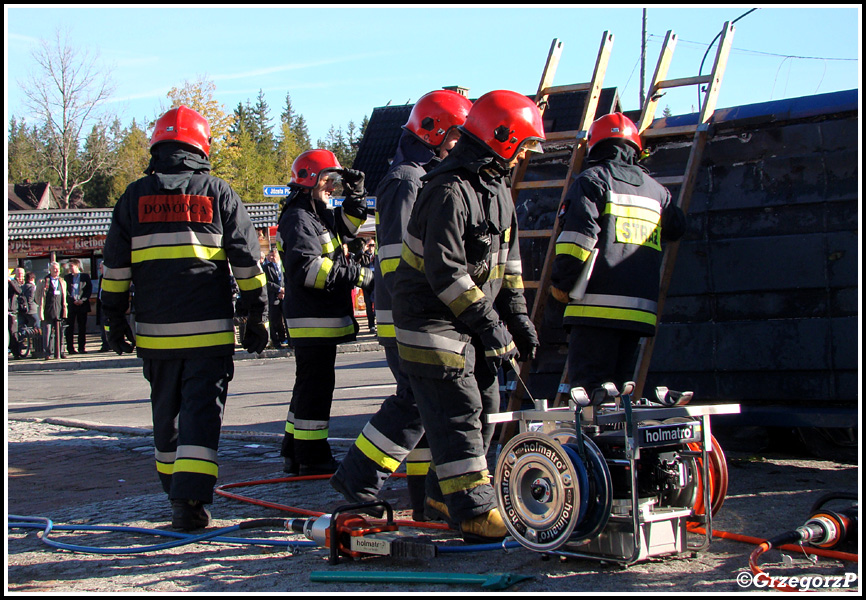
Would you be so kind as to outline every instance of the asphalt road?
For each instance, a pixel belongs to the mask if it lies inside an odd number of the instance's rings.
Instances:
[[[16,371],[8,373],[7,416],[16,419],[68,419],[92,424],[116,427],[149,428],[151,424],[149,383],[143,378],[141,367],[75,370]],[[223,426],[224,431],[279,434],[283,432],[295,373],[295,360],[289,356],[257,359],[235,360],[235,376],[230,384]],[[363,426],[376,411],[383,400],[394,391],[394,382],[385,360],[384,351],[373,351],[337,355],[336,385],[330,430],[331,438],[355,438]]]

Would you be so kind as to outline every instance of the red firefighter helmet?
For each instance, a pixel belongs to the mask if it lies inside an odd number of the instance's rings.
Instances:
[[[208,157],[211,143],[210,127],[208,121],[199,113],[185,105],[181,105],[168,111],[157,120],[150,142],[151,148],[157,144],[164,142],[174,141],[190,145],[202,151]]]
[[[464,124],[459,128],[464,132],[469,134],[486,146],[498,157],[508,163],[524,148],[536,152],[542,152],[540,142],[545,140],[541,113],[533,101],[522,94],[507,90],[496,90],[483,95],[474,102]]]
[[[342,169],[341,165],[333,152],[323,149],[312,149],[304,152],[298,156],[292,164],[290,185],[293,185],[306,188],[313,188],[317,185],[320,175],[325,172]]]
[[[408,121],[403,128],[412,133],[427,145],[436,148],[442,144],[451,129],[463,124],[472,105],[469,99],[456,92],[442,89],[434,91],[424,95],[416,103],[413,108]]]
[[[642,143],[636,125],[627,117],[621,112],[607,114],[594,121],[590,127],[588,132],[587,151],[591,150],[595,144],[605,139],[622,139],[634,147],[640,152],[642,149]]]

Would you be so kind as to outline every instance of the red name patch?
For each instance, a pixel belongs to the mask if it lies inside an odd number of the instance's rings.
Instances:
[[[207,196],[189,195],[160,195],[144,196],[139,199],[138,208],[139,223],[168,222],[182,222],[211,223],[213,219],[213,211],[212,198]]]

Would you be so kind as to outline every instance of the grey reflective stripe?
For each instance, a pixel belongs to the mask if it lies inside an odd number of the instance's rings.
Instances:
[[[287,323],[290,328],[341,328],[352,324],[352,317],[336,317],[334,318],[307,318],[287,319]]]
[[[609,201],[614,204],[622,206],[633,206],[643,208],[657,213],[661,213],[661,208],[660,204],[657,200],[647,197],[628,194],[618,194],[614,192],[609,192]]]
[[[487,464],[486,457],[473,457],[448,463],[436,465],[436,472],[439,479],[443,479],[460,476],[469,473],[480,472],[487,469]]]
[[[319,431],[328,429],[329,421],[305,420],[295,419],[294,424],[295,428],[307,431]]]
[[[395,443],[380,432],[368,421],[362,431],[362,435],[384,453],[398,462],[402,462],[409,453],[409,450]]]
[[[178,445],[176,455],[176,460],[183,459],[193,459],[206,460],[212,462],[217,462],[217,451],[207,447],[188,445]]]
[[[595,294],[586,294],[581,301],[574,301],[570,303],[572,304],[621,308],[632,309],[655,313],[658,305],[656,301],[636,297]]]
[[[218,234],[212,234],[190,231],[179,231],[181,232],[162,233],[133,237],[131,241],[131,249],[136,250],[153,247],[177,245],[199,245],[220,248],[222,245],[222,235]]]
[[[126,268],[111,268],[104,266],[103,269],[103,278],[107,279],[118,280],[128,280],[132,278],[132,269],[128,267]]]
[[[411,450],[406,458],[407,462],[432,462],[432,451],[428,448],[416,449]]]
[[[169,336],[192,335],[217,332],[233,331],[234,327],[232,319],[216,319],[212,320],[179,323],[159,324],[145,323],[140,321],[136,321],[136,333],[147,336]]]
[[[514,260],[510,261],[506,261],[505,266],[505,272],[510,275],[522,275],[522,264],[520,260]]]
[[[590,251],[595,247],[597,240],[577,232],[563,231],[558,237],[556,241],[558,243],[572,243]]]
[[[464,293],[476,286],[468,274],[462,276],[456,281],[443,291],[438,294],[437,295],[444,304],[449,305]]]
[[[402,250],[402,243],[395,244],[391,244],[383,246],[380,246],[377,252],[379,260],[398,259],[400,258]]]
[[[393,324],[393,315],[391,310],[376,310],[376,321],[380,324]]]
[[[415,254],[423,257],[424,249],[423,244],[421,240],[413,236],[407,232],[404,236],[403,240],[403,244],[405,245]]]
[[[245,279],[252,278],[263,273],[261,266],[257,265],[250,267],[242,267],[231,265],[231,269],[236,278]]]
[[[440,335],[406,330],[395,328],[396,335],[398,342],[408,345],[450,351],[458,354],[462,354],[467,343]]]
[[[176,452],[161,452],[156,449],[154,453],[157,461],[164,463],[173,463],[176,458]]]

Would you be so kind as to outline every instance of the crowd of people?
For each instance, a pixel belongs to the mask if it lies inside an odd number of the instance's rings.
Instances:
[[[419,98],[404,128],[395,157],[376,190],[376,241],[358,235],[368,216],[364,173],[341,165],[332,151],[316,149],[303,152],[292,164],[289,196],[281,203],[275,247],[262,259],[257,234],[239,197],[226,182],[209,174],[210,127],[206,119],[184,105],[170,110],[156,122],[146,176],[131,184],[116,205],[105,245],[100,294],[106,345],[120,355],[136,349],[151,387],[157,472],[172,505],[172,527],[188,531],[208,526],[217,472],[217,449],[235,348],[234,318],[243,314],[242,347],[252,353],[291,344],[297,364],[281,448],[284,472],[297,476],[331,474],[330,484],[351,503],[374,502],[384,481],[405,462],[414,520],[444,520],[469,543],[499,541],[508,533],[496,503],[486,457],[494,432],[483,416],[499,409],[498,371],[534,358],[540,343],[524,297],[517,219],[510,187],[510,171],[531,152],[541,152],[545,137],[541,114],[534,101],[513,91],[495,90],[472,102],[454,91],[438,90]],[[668,194],[637,162],[642,145],[634,124],[618,112],[598,119],[588,131],[588,166],[569,189],[558,216],[564,226],[556,246],[550,309],[570,331],[568,361],[571,384],[589,389],[603,381],[632,373],[639,339],[655,333],[661,241],[681,237],[686,220]],[[354,340],[359,330],[352,297],[356,287],[364,292],[369,326],[378,336],[397,386],[339,462],[328,443],[337,344]],[[39,285],[27,290],[23,270],[16,270],[18,314],[47,331],[65,319],[67,352],[85,350],[82,333],[93,285],[72,260],[64,279],[56,262]],[[126,317],[135,288],[135,333]],[[344,200],[337,208],[330,202],[340,189]]]

